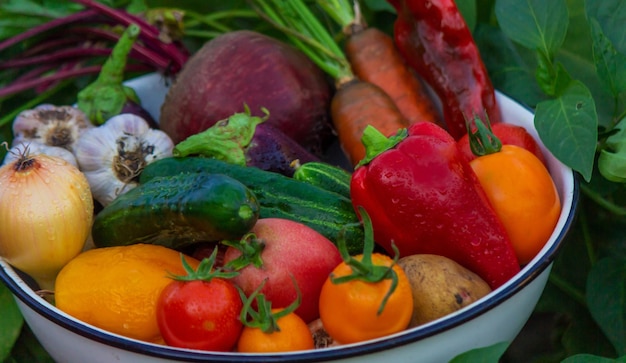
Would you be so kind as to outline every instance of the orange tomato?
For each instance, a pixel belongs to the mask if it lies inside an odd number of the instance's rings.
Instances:
[[[297,315],[292,312],[277,319],[277,324],[281,330],[268,333],[257,327],[244,327],[237,344],[237,351],[242,352],[253,353],[281,352],[314,349],[314,340],[307,324]],[[278,312],[282,309],[272,309],[273,314]]]
[[[512,145],[503,145],[501,151],[477,157],[469,163],[476,174],[490,202],[503,224],[509,236],[515,250],[519,263],[523,265],[529,262],[543,247],[551,235],[559,218],[561,208],[560,199],[554,182],[545,166],[535,155],[523,148]]]
[[[404,272],[400,266],[394,264],[392,268],[398,276],[398,283],[395,289],[386,302],[383,311],[378,315],[379,309],[392,284],[392,279],[385,279],[374,283],[356,279],[338,283],[332,281],[329,276],[322,288],[320,296],[320,317],[323,325],[328,334],[336,341],[342,344],[348,344],[386,336],[406,329],[411,319],[413,308],[413,300],[410,284]],[[375,253],[371,255],[374,266],[392,266],[393,260],[385,255]],[[343,261],[333,270],[332,275],[336,278],[352,274],[352,268]],[[363,256],[358,254],[355,259],[361,261]]]

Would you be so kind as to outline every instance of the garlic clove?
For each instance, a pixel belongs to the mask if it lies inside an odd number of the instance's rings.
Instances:
[[[76,108],[71,106],[57,106],[50,104],[42,104],[34,108],[20,112],[13,122],[12,127],[14,136],[13,145],[17,145],[24,142],[37,142],[44,145],[63,148],[72,151],[76,142],[82,133],[86,130],[95,127],[88,120],[83,112]]]
[[[119,195],[124,193],[137,185],[137,180],[144,167],[150,163],[161,158],[171,156],[174,145],[171,139],[167,134],[160,130],[150,128],[149,124],[141,117],[131,114],[121,114],[111,118],[102,125],[84,132],[76,144],[74,153],[77,159],[79,167],[85,174],[88,180],[95,199],[103,206],[107,205]]]
[[[95,170],[83,172],[88,181],[91,190],[95,200],[103,206],[105,206],[109,204],[120,195],[136,187],[139,183],[135,182],[124,182],[116,178],[113,173],[106,169]]]

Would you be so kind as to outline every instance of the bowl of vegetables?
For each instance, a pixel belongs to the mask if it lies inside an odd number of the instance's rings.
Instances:
[[[574,172],[560,162],[542,147],[542,151],[561,203],[557,221],[546,243],[521,269],[499,286],[467,305],[441,317],[398,332],[356,343],[332,344],[328,347],[289,352],[255,354],[230,351],[224,352],[177,348],[162,343],[130,338],[84,322],[63,311],[36,292],[31,278],[13,267],[6,260],[1,261],[0,277],[14,295],[27,323],[50,355],[58,361],[67,362],[140,362],[144,361],[183,362],[239,362],[346,361],[406,361],[435,362],[446,361],[469,350],[511,342],[524,326],[540,296],[547,281],[553,261],[573,220],[578,196],[578,187]],[[144,107],[157,119],[168,90],[168,82],[158,74],[152,74],[127,82],[129,86],[136,90]],[[504,123],[523,126],[536,140],[540,140],[533,126],[533,114],[526,108],[498,92],[497,100],[501,108]]]
[[[20,211],[2,214],[5,227],[0,232],[0,278],[9,287],[30,329],[54,359],[63,362],[240,362],[403,361],[442,362],[483,347],[494,357],[516,337],[531,314],[547,282],[553,262],[574,218],[579,190],[575,174],[544,147],[535,128],[532,111],[493,89],[467,28],[442,29],[430,21],[438,7],[403,6],[404,1],[389,1],[398,11],[395,42],[381,31],[354,23],[357,16],[333,17],[342,29],[348,29],[345,55],[302,0],[250,2],[298,46],[299,50],[265,34],[244,30],[228,32],[203,45],[170,80],[155,72],[123,83],[119,76],[133,42],[140,40],[138,25],[129,24],[98,80],[78,93],[76,107],[43,105],[19,114],[13,123],[14,145],[0,173],[2,205],[21,204]],[[375,77],[360,60],[374,59],[359,40],[368,37],[386,43],[391,52],[381,59],[392,66],[423,108],[401,102],[406,94]],[[416,45],[414,20],[440,31],[456,33],[445,40],[463,62],[451,63],[446,49]],[[43,140],[58,126],[68,145],[46,149]],[[463,23],[453,6],[445,11],[450,23]],[[431,86],[431,94],[421,89],[415,71]],[[441,102],[429,104],[433,92]],[[439,77],[452,72],[464,77]]]

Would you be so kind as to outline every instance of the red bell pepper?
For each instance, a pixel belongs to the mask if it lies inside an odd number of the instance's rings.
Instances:
[[[407,62],[434,90],[442,102],[444,118],[447,130],[456,140],[467,133],[466,120],[473,120],[475,115],[484,118],[486,113],[492,125],[501,122],[501,116],[495,97],[495,91],[471,33],[453,0],[387,0],[395,8],[398,14],[394,24],[394,36],[396,45]]]
[[[503,284],[520,270],[514,250],[503,226],[490,204],[476,176],[451,135],[438,125],[427,122],[420,122],[400,131],[397,135],[388,138],[371,126],[366,128],[363,139],[368,155],[357,167],[352,176],[350,188],[352,201],[356,211],[360,205],[366,210],[372,221],[375,241],[389,253],[394,254],[392,243],[398,249],[400,257],[415,254],[436,254],[450,258],[476,273],[494,288]]]

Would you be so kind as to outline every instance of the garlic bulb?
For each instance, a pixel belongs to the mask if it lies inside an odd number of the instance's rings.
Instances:
[[[42,104],[34,108],[23,111],[17,115],[13,122],[12,127],[14,138],[12,144],[13,147],[20,145],[30,145],[31,152],[36,152],[51,155],[60,156],[67,161],[74,165],[78,165],[72,153],[75,143],[84,130],[95,127],[88,120],[85,114],[80,110],[71,106],[57,106],[50,104]],[[68,153],[58,149],[66,150],[70,152]]]
[[[162,131],[150,128],[147,122],[141,117],[131,114],[120,114],[109,119],[102,125],[85,131],[76,143],[74,151],[79,167],[86,177],[88,181],[94,197],[101,205],[106,206],[118,196],[135,187],[139,176],[144,167],[150,163],[161,158],[171,156],[174,145],[169,136]]]
[[[73,153],[66,149],[61,147],[48,146],[36,141],[29,142],[28,140],[16,143],[14,141],[13,145],[6,155],[2,164],[2,165],[14,162],[20,159],[22,154],[26,152],[33,154],[44,154],[50,156],[58,157],[65,160],[73,166],[79,168],[75,157]]]

